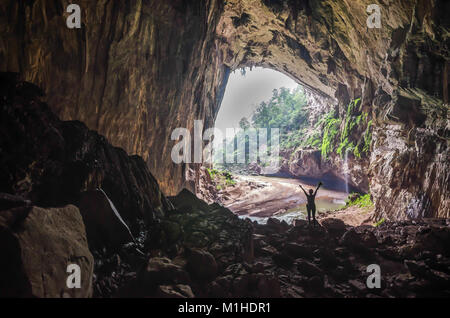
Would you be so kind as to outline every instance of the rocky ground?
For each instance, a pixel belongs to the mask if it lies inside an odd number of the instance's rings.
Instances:
[[[217,204],[208,205],[185,190],[171,200],[175,208],[162,219],[159,225],[152,227],[145,243],[141,247],[144,252],[138,251],[133,243],[123,245],[114,252],[104,250],[100,252],[94,251],[93,297],[450,297],[450,220],[440,219],[428,219],[383,224],[378,227],[366,226],[351,227],[336,219],[326,218],[316,227],[308,226],[307,221],[297,221],[294,226],[271,218],[265,226],[241,219],[230,211]],[[378,264],[381,269],[381,289],[370,289],[366,287],[367,267],[371,264]],[[9,212],[2,211],[2,216],[13,215]]]
[[[120,292],[120,296],[207,297],[450,297],[450,221],[443,219],[427,219],[383,224],[378,227],[366,226],[350,227],[338,219],[326,218],[315,228],[308,225],[306,221],[297,221],[294,226],[270,218],[266,226],[242,220],[228,210],[216,204],[208,205],[187,191],[183,191],[179,196],[171,198],[176,208],[161,224],[164,241],[170,242],[165,249],[151,249],[142,267],[128,286]],[[367,268],[371,264],[379,264],[381,271],[381,289],[370,289],[366,286]]]

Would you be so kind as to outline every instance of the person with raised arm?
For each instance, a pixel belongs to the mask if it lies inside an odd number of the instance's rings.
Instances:
[[[316,225],[316,221],[315,216],[316,210],[315,201],[315,197],[317,193],[318,190],[322,184],[322,182],[319,182],[317,187],[315,191],[311,189],[309,189],[309,195],[306,191],[302,186],[303,185],[299,185],[300,187],[303,191],[307,198],[307,205],[306,205],[308,216],[308,225],[310,224],[311,212],[312,214],[314,228]]]

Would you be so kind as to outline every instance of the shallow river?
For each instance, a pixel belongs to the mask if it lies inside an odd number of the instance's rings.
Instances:
[[[315,189],[315,184],[314,180],[257,176],[239,176],[239,179],[259,185],[264,185],[264,187],[248,190],[243,192],[227,205],[232,211],[238,214],[242,218],[248,218],[259,223],[266,223],[269,217],[274,217],[292,224],[294,219],[307,219],[306,204],[306,197],[298,185],[302,185],[306,190],[311,189]],[[316,198],[316,204],[317,214],[342,208],[348,195],[345,191],[336,190],[336,186],[328,183],[332,189],[327,188],[327,181],[323,181],[324,185],[319,189]]]

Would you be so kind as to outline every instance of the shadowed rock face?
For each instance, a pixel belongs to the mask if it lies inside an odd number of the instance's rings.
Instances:
[[[382,28],[370,29],[366,26],[368,0],[355,2],[348,0],[333,1],[213,0],[191,1],[81,1],[83,25],[78,31],[66,28],[62,1],[39,1],[29,2],[6,0],[0,6],[0,70],[20,71],[26,79],[43,87],[48,95],[50,107],[63,119],[78,119],[107,137],[112,143],[144,158],[165,192],[170,195],[178,192],[184,184],[186,166],[174,165],[170,159],[171,142],[170,135],[175,127],[192,128],[194,119],[205,119],[205,129],[213,123],[222,98],[229,71],[244,66],[256,65],[270,67],[289,75],[321,94],[337,100],[341,115],[350,100],[361,96],[363,106],[371,113],[374,130],[369,172],[372,192],[377,208],[378,217],[403,218],[410,216],[448,216],[448,133],[447,108],[443,104],[448,102],[448,41],[446,37],[448,4],[444,1],[398,1],[382,7]],[[403,98],[405,91],[420,98]]]
[[[143,224],[150,224],[171,207],[142,158],[135,156],[128,156],[124,150],[113,146],[102,136],[88,129],[83,123],[76,121],[61,121],[53,114],[45,103],[40,100],[40,89],[31,83],[17,81],[13,73],[0,73],[0,112],[1,116],[0,159],[0,175],[1,181],[0,192],[19,195],[40,206],[59,206],[67,204],[78,204],[81,192],[86,190],[103,189],[113,201],[116,208],[127,223],[134,235],[140,235]]]
[[[46,209],[35,207],[18,207],[7,210],[0,208],[0,249],[3,255],[0,264],[0,297],[6,297],[92,297],[92,279],[94,264],[94,260],[87,243],[85,228],[79,211],[73,204],[63,207]],[[71,263],[79,266],[81,275],[80,288],[68,288],[66,284],[68,277],[66,270]]]
[[[107,246],[117,247],[130,242],[136,242],[127,225],[123,220],[112,202],[102,190],[97,190],[95,191],[86,191],[81,194],[79,204],[82,217],[87,229],[86,231],[89,243],[91,249]]]
[[[1,33],[0,70],[23,72],[24,79],[43,87],[47,95],[50,107],[63,120],[79,120],[106,137],[116,146],[122,147],[130,154],[137,154],[143,157],[167,194],[176,194],[183,184],[183,166],[173,164],[170,155],[172,145],[170,135],[175,127],[192,127],[194,119],[206,120],[207,125],[212,124],[223,94],[228,72],[227,67],[220,63],[217,48],[213,42],[215,28],[221,9],[220,1],[178,1],[77,1],[82,9],[82,28],[71,30],[66,27],[66,5],[64,1],[49,2],[45,1],[3,1],[0,5],[0,29]]]

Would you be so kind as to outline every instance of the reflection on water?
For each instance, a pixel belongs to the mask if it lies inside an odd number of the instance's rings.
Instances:
[[[288,224],[292,224],[294,220],[299,219],[307,219],[306,202],[294,208],[290,209],[285,212],[274,215],[272,217],[288,223]],[[316,213],[323,213],[323,212],[339,210],[345,206],[345,201],[337,199],[326,197],[317,197],[316,200]],[[268,217],[258,217],[245,215],[239,216],[244,219],[247,218],[251,220],[251,221],[255,221],[261,224],[266,224]]]

